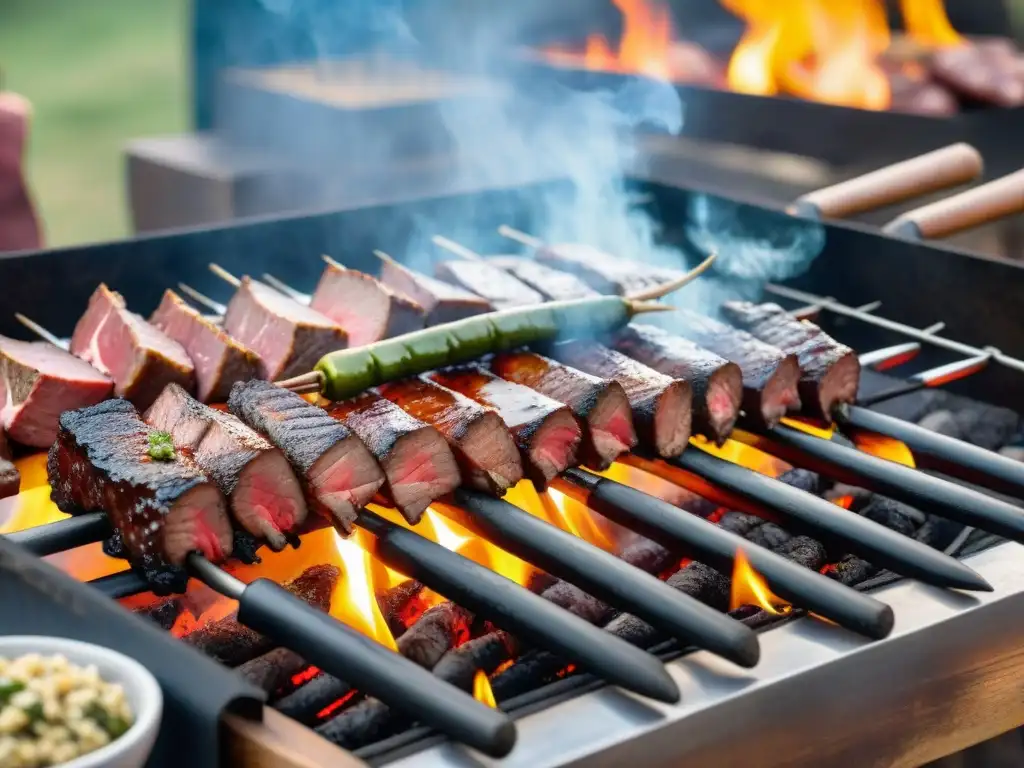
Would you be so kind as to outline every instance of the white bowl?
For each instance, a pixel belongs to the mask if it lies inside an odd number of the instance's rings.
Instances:
[[[132,726],[118,738],[106,746],[68,762],[61,764],[61,768],[142,768],[150,755],[159,731],[163,705],[162,691],[155,677],[138,662],[118,652],[96,645],[58,637],[46,636],[0,636],[0,656],[13,659],[29,653],[38,653],[45,656],[61,654],[77,666],[95,665],[104,681],[121,684],[125,691],[134,719]]]

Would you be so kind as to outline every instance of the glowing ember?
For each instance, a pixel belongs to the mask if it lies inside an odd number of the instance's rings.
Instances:
[[[853,504],[854,498],[852,495],[843,495],[843,496],[833,499],[833,503],[845,509],[849,510]]]
[[[735,557],[730,598],[730,610],[735,610],[743,606],[756,606],[773,615],[784,615],[792,611],[792,605],[773,594],[761,576],[754,570],[742,549],[738,549]]]
[[[481,670],[477,670],[474,677],[473,686],[473,695],[475,699],[493,708],[497,708],[497,704],[490,684],[487,675]]]

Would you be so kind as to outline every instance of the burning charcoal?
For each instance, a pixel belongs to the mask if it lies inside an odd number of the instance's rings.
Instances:
[[[927,415],[918,422],[919,426],[930,430],[959,440],[961,436],[959,425],[954,415],[949,410],[937,410]]]
[[[870,503],[874,496],[873,492],[860,488],[842,483],[838,483],[823,494],[826,499],[833,502],[841,500],[844,501],[840,506],[854,512],[859,513]]]
[[[751,532],[766,522],[761,518],[750,514],[732,511],[729,511],[724,514],[718,522],[719,526],[729,531],[745,538]]]
[[[151,621],[164,630],[169,631],[174,625],[176,621],[185,609],[185,604],[179,597],[160,599],[151,605],[133,610],[135,614]]]
[[[312,725],[323,719],[321,713],[336,702],[352,696],[355,692],[349,684],[325,672],[321,672],[303,685],[275,702],[274,708],[281,713],[305,725]]]
[[[386,478],[380,492],[413,524],[417,524],[428,505],[456,488],[460,482],[460,473],[455,457],[443,436],[437,429],[413,418],[395,404],[371,392],[367,392],[353,399],[331,404],[328,410],[330,416],[341,421],[360,438],[380,464]]]
[[[12,457],[2,425],[0,425],[0,499],[19,494],[20,485],[20,473],[12,461]]]
[[[879,495],[875,495],[870,503],[860,513],[867,517],[897,530],[906,527],[915,529],[926,521],[927,515],[919,510],[901,502]],[[902,518],[902,522],[896,522],[897,518]],[[887,522],[892,519],[893,523]]]
[[[596,343],[583,341],[571,341],[551,346],[549,352],[558,361],[603,379],[617,381],[625,390],[632,409],[634,424],[642,446],[665,458],[676,456],[686,447],[691,433],[692,391],[688,382],[658,372],[618,352]]]
[[[488,300],[495,310],[501,310],[543,303],[545,297],[497,266],[485,261],[461,260],[446,260],[438,264],[435,269],[438,278],[452,284],[466,289]]]
[[[382,260],[381,280],[387,286],[407,296],[422,307],[426,313],[426,325],[431,326],[450,322],[471,316],[491,311],[492,307],[488,301],[470,292],[444,282],[413,271],[389,258]]]
[[[763,524],[751,530],[746,536],[747,540],[754,544],[765,548],[774,551],[781,547],[793,537],[790,534],[774,523],[762,521]]]
[[[319,735],[346,750],[353,750],[382,740],[398,733],[409,725],[408,719],[402,714],[390,708],[376,699],[368,698],[344,710],[338,715],[315,729]]]
[[[22,342],[0,336],[0,401],[5,404],[0,412],[1,426],[12,440],[36,448],[48,448],[56,439],[59,413],[96,404],[109,397],[113,389],[113,381],[85,362],[49,342]]]
[[[813,416],[829,420],[836,405],[851,402],[856,398],[860,372],[859,360],[853,350],[833,339],[814,324],[796,318],[775,303],[753,304],[749,302],[729,301],[722,305],[723,315],[737,327],[751,334],[765,343],[778,347],[783,352],[797,356],[801,370],[798,388],[803,411]]]
[[[236,670],[245,680],[268,694],[272,694],[288,684],[291,678],[299,673],[308,666],[304,659],[297,654],[286,648],[276,648],[239,666]]]
[[[583,428],[580,457],[584,464],[600,470],[606,469],[616,458],[636,445],[637,437],[633,424],[630,402],[622,385],[615,381],[599,378],[529,351],[501,353],[490,360],[490,369],[501,378],[530,388],[571,408]]]
[[[809,470],[801,469],[792,469],[779,476],[778,480],[790,486],[815,495],[820,495],[823,491],[823,482],[820,475]]]
[[[492,690],[497,701],[505,701],[533,690],[557,680],[570,665],[566,660],[548,651],[532,650],[523,654],[507,669],[499,673],[490,681]]]
[[[410,579],[395,586],[383,593],[376,596],[378,607],[393,637],[398,638],[404,633],[411,622],[406,621],[406,611],[416,603],[416,599],[420,596],[424,589],[423,583]]]
[[[793,536],[776,549],[776,553],[811,570],[819,570],[826,564],[826,550],[821,543],[807,536]]]
[[[964,530],[964,526],[960,523],[936,516],[930,516],[916,531],[914,538],[935,548],[945,551]]]
[[[500,629],[467,642],[462,645],[447,652],[433,668],[433,672],[436,676],[465,691],[471,691],[476,671],[481,670],[490,675],[502,664],[518,655],[520,651],[520,643],[513,637]]]
[[[468,640],[473,614],[449,601],[429,608],[397,641],[398,650],[403,656],[428,669],[433,669],[444,654]]]
[[[509,272],[518,279],[543,295],[546,300],[561,301],[595,297],[601,295],[576,276],[568,272],[564,272],[539,263],[531,259],[513,256],[496,256],[487,258],[489,262]]]
[[[838,562],[832,565],[824,571],[825,575],[839,581],[848,586],[852,586],[867,580],[876,574],[879,569],[862,559],[852,555],[846,555]]]
[[[613,611],[611,607],[588,594],[577,586],[564,581],[557,581],[540,593],[543,598],[592,624],[601,624],[608,619]]]
[[[236,612],[224,618],[210,623],[183,637],[184,642],[201,650],[208,655],[228,667],[236,667],[273,649],[275,645],[274,641],[240,624]],[[324,613],[329,609],[331,597],[340,575],[339,568],[327,565],[310,567],[294,580],[283,585],[291,593]]]
[[[996,407],[963,398],[957,398],[956,402],[963,405],[952,410],[961,434],[961,439],[986,449],[995,450],[1011,442],[1019,432],[1021,427],[1021,419],[1020,415],[1008,409]]]
[[[649,539],[639,537],[623,549],[618,555],[622,560],[639,569],[652,574],[660,573],[670,566],[678,557],[659,544]]]

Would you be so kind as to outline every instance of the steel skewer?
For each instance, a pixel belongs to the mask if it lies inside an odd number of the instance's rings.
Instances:
[[[566,481],[559,483],[557,487],[615,522],[665,546],[731,575],[737,552],[741,551],[777,595],[857,633],[875,639],[886,638],[893,628],[894,616],[889,606],[810,569],[802,567],[719,526],[660,499],[615,481],[578,469],[571,469],[562,475]]]
[[[863,558],[882,568],[938,587],[991,592],[991,586],[975,571],[951,557],[825,500],[750,469],[714,456],[697,446],[692,446],[667,463],[635,456],[624,457],[625,462],[650,472],[702,495],[709,493],[708,482],[729,493],[720,502],[734,508],[782,521],[791,529],[809,533],[816,539]]]

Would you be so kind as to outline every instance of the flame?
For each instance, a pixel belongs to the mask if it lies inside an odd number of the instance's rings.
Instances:
[[[903,442],[887,436],[871,432],[856,430],[851,430],[849,436],[859,450],[912,468],[917,467],[912,453],[908,446]]]
[[[670,51],[672,46],[673,34],[669,8],[657,0],[612,0],[623,16],[623,31],[616,50],[602,35],[593,35],[588,38],[584,54],[584,66],[591,70],[627,73],[637,73],[668,80],[670,73]]]
[[[773,615],[784,615],[792,611],[792,606],[771,592],[768,586],[760,575],[754,569],[742,549],[738,549],[735,556],[730,598],[730,611],[748,605],[756,606]]]
[[[953,28],[946,13],[942,0],[901,0],[901,13],[908,36],[925,46],[942,47],[954,46],[963,44],[964,40]]]
[[[342,582],[334,591],[331,602],[330,614],[371,638],[392,649],[397,650],[394,639],[380,611],[375,595],[369,553],[354,541],[341,538],[335,531],[331,531],[334,536],[334,544],[343,566]]]
[[[548,489],[541,496],[551,514],[552,519],[558,527],[606,551],[613,551],[617,548],[613,539],[603,531],[600,522],[601,516],[582,503],[554,489]]]
[[[521,585],[527,585],[536,571],[534,567],[484,539],[475,535],[434,508],[428,508],[424,516],[424,521],[415,529],[421,534],[436,541],[447,549],[457,552],[467,558]],[[438,509],[444,509],[444,505],[437,505]]]
[[[473,695],[476,700],[492,708],[497,708],[497,704],[490,684],[487,676],[484,671],[478,669],[474,675],[473,686]]]
[[[717,457],[733,463],[741,465],[765,475],[772,477],[777,477],[792,468],[789,464],[776,457],[757,448],[737,440],[729,439],[720,447],[698,435],[690,439],[692,444]]]
[[[845,509],[849,510],[854,502],[854,496],[850,495],[844,495],[839,497],[832,500],[832,503]]]

